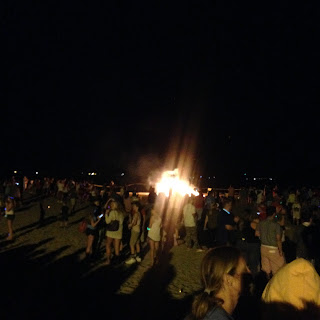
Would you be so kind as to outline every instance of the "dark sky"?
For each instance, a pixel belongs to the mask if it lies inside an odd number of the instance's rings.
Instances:
[[[4,24],[8,37],[8,77],[5,88],[7,110],[4,123],[5,151],[9,156],[4,157],[5,168],[37,168],[54,172],[62,168],[68,170],[123,170],[144,172],[166,163],[169,154],[186,154],[194,163],[197,173],[222,177],[230,182],[244,172],[254,175],[304,178],[319,177],[319,32],[319,5],[303,3],[298,6],[286,0],[276,6],[238,2],[206,1],[156,3],[144,1],[128,2],[107,1],[103,4],[64,2],[29,3],[17,0],[9,4]]]

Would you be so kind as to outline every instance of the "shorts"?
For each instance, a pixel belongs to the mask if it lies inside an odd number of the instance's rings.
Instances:
[[[86,233],[87,236],[92,235],[92,236],[96,236],[97,235],[97,231],[98,230],[94,229],[87,228],[85,233]]]
[[[261,245],[261,270],[269,274],[272,272],[273,275],[283,266],[286,264],[283,254],[281,257],[280,255],[277,247],[273,247],[265,246]]]
[[[139,242],[140,242],[140,232],[131,231],[130,244],[132,246]]]
[[[4,216],[8,219],[6,220],[14,221],[15,219],[15,214],[12,214]]]

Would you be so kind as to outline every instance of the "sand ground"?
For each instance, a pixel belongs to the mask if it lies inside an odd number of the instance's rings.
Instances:
[[[16,218],[14,222],[15,241],[9,243],[5,239],[7,230],[6,219],[2,217],[0,221],[0,231],[2,235],[0,242],[0,258],[3,282],[2,287],[3,297],[0,309],[7,314],[6,319],[12,318],[29,317],[33,319],[50,319],[93,316],[102,312],[109,318],[122,319],[144,319],[148,318],[157,319],[182,319],[189,309],[193,296],[201,287],[199,273],[201,260],[205,252],[198,252],[194,249],[188,249],[183,245],[174,247],[167,253],[162,256],[157,267],[151,268],[148,247],[145,250],[145,255],[141,263],[134,264],[129,266],[123,263],[116,266],[105,266],[102,259],[93,264],[87,264],[82,261],[86,243],[86,236],[78,231],[79,222],[93,209],[88,202],[78,206],[76,213],[69,218],[69,227],[60,229],[57,219],[61,206],[55,198],[50,197],[43,200],[43,204],[46,211],[45,220],[45,225],[39,228],[38,223],[40,212],[39,201],[35,200],[25,203],[16,213]]]

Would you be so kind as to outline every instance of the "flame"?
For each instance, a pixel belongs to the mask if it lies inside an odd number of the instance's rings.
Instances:
[[[185,197],[183,196],[189,195],[189,196],[193,195],[198,196],[199,192],[195,190],[195,189],[188,181],[181,179],[180,180],[178,168],[172,171],[167,171],[163,172],[161,178],[159,182],[155,184],[155,189],[157,194],[162,193],[164,193],[168,198],[170,194],[172,191],[172,195],[178,194],[179,195]]]

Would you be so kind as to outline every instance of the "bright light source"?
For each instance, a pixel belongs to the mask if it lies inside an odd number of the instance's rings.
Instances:
[[[18,173],[16,172],[18,171],[14,171],[14,174]]]
[[[202,178],[202,176],[199,177]]]
[[[178,174],[178,169],[173,170],[175,171],[167,171],[163,172],[162,176],[159,182],[155,184],[156,193],[159,194],[159,193],[163,193],[168,197],[170,193],[174,194],[176,193],[182,196],[188,195],[191,196],[191,194],[198,196],[199,192],[194,190],[194,187],[184,180],[181,180]]]
[[[88,175],[91,175],[91,173],[88,173]]]
[[[269,178],[269,180],[272,180],[272,178]]]
[[[121,172],[121,176],[124,176],[126,174],[122,173]]]
[[[253,180],[256,180],[256,178],[253,178]]]
[[[37,175],[38,175],[38,172],[34,173]]]

